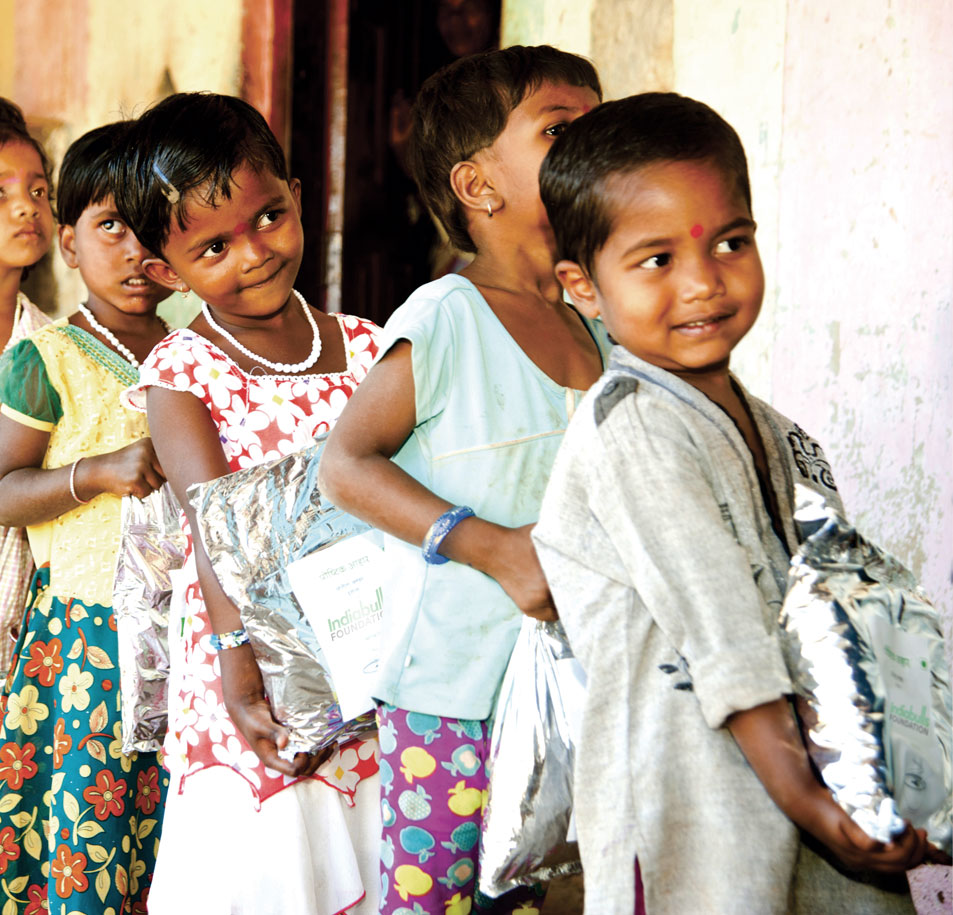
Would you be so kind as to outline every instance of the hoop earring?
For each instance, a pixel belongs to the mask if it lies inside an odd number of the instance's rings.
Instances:
[[[487,202],[487,207],[488,217],[492,219],[493,217],[493,212],[491,204],[488,200]]]

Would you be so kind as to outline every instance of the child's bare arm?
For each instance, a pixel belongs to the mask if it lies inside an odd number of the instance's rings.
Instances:
[[[920,864],[927,852],[925,832],[911,827],[886,846],[871,838],[836,804],[827,788],[818,781],[812,770],[794,718],[786,699],[779,699],[730,716],[727,722],[729,730],[771,797],[782,811],[795,823],[830,848],[847,867],[898,873]]]
[[[51,433],[29,427],[0,414],[0,525],[20,527],[48,521],[76,508],[78,504],[70,490],[71,465],[45,470],[42,466]],[[102,493],[110,493],[120,496],[128,494],[144,497],[160,486],[165,479],[151,440],[144,438],[116,451],[84,458],[76,465],[72,486],[80,499],[87,501]]]
[[[322,456],[320,482],[322,489],[335,504],[393,535],[413,544],[421,544],[434,521],[452,506],[389,460],[412,433],[416,423],[414,383],[409,342],[398,342],[371,371],[350,400],[331,433]],[[514,529],[474,517],[461,521],[442,542],[441,555],[476,568],[495,579],[525,614],[541,619],[556,619],[551,597],[529,535],[532,525]]]
[[[150,387],[147,394],[149,424],[156,438],[157,448],[173,489],[188,518],[193,536],[193,548],[200,585],[214,632],[221,633],[242,629],[240,613],[221,588],[202,544],[194,512],[187,498],[187,489],[194,483],[212,480],[230,473],[212,418],[200,400],[190,393]],[[254,653],[250,645],[246,644],[219,652],[224,700],[230,716],[261,760],[270,767],[287,775],[297,777],[312,773],[326,756],[298,754],[291,763],[279,757],[277,750],[288,743],[288,732],[273,718]]]

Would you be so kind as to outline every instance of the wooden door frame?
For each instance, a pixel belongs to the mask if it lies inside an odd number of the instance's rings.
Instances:
[[[326,27],[325,96],[323,135],[325,141],[321,156],[322,182],[321,238],[306,240],[307,249],[321,253],[321,296],[315,304],[327,311],[341,311],[342,254],[347,113],[349,0],[325,0]],[[241,96],[261,112],[284,149],[287,162],[291,162],[292,108],[295,9],[293,0],[244,0],[242,28],[242,69]]]
[[[291,76],[293,63],[292,36],[294,5],[293,0],[244,0],[242,26],[242,49],[241,54],[242,74],[240,92],[242,97],[260,111],[288,156],[290,136]]]

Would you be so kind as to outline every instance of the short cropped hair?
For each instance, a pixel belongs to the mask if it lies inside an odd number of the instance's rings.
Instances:
[[[72,143],[65,153],[59,172],[58,185],[59,189],[57,206],[59,221],[65,225],[74,226],[86,208],[103,201],[110,195],[116,196],[114,160],[123,154],[131,121],[120,121],[91,130]]]
[[[50,187],[50,195],[52,198],[52,170],[50,161],[40,143],[29,133],[25,119],[20,108],[14,102],[0,96],[0,147],[15,142],[25,143],[33,148],[38,155],[45,176]]]
[[[475,252],[476,248],[468,232],[464,211],[450,184],[450,175],[454,166],[492,144],[502,132],[512,111],[544,82],[590,88],[601,98],[601,87],[594,66],[584,58],[547,46],[513,46],[504,49],[482,52],[453,62],[428,78],[420,89],[413,107],[413,124],[409,147],[409,158],[411,173],[428,208],[445,229],[452,243],[461,250]]]
[[[261,114],[248,103],[236,97],[204,92],[173,94],[146,111],[134,124],[129,134],[127,153],[119,167],[121,173],[116,198],[119,211],[144,246],[160,256],[168,239],[174,217],[181,231],[186,227],[185,213],[190,194],[198,194],[205,203],[213,204],[221,198],[230,199],[233,172],[244,165],[261,174],[269,173],[281,180],[288,181],[287,167],[283,151]]]
[[[556,139],[540,170],[540,191],[556,241],[557,257],[578,263],[591,275],[593,260],[610,235],[615,214],[608,188],[612,176],[631,173],[661,161],[709,161],[734,183],[751,210],[751,193],[745,152],[736,131],[719,115],[704,103],[673,93],[652,92],[608,102],[578,118]]]

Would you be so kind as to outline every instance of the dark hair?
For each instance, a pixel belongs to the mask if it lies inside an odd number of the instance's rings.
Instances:
[[[229,199],[231,195],[231,177],[236,169],[246,166],[259,173],[268,172],[287,182],[288,176],[284,153],[261,114],[249,104],[236,97],[203,92],[173,94],[148,110],[134,123],[129,135],[127,154],[121,163],[116,198],[118,210],[144,246],[160,255],[175,217],[180,230],[185,228],[185,213],[189,194],[198,194],[204,202],[211,204],[222,197]]]
[[[52,199],[52,171],[51,164],[41,144],[29,133],[25,119],[20,108],[10,100],[0,97],[0,147],[13,142],[22,142],[32,147],[38,154],[44,174],[50,187],[50,196]]]
[[[112,164],[125,153],[125,143],[132,121],[120,121],[91,130],[72,143],[65,153],[59,172],[57,209],[60,222],[66,225],[75,225],[86,208],[102,201],[109,195],[116,197],[116,170]]]
[[[455,247],[473,252],[476,248],[468,232],[464,211],[450,185],[450,173],[455,165],[492,144],[502,132],[512,111],[544,82],[591,88],[601,98],[601,87],[594,66],[584,58],[548,46],[514,47],[483,52],[453,62],[428,78],[421,88],[414,103],[413,124],[409,147],[410,170],[424,201],[434,216],[443,225]]]
[[[751,194],[745,152],[736,131],[719,115],[704,103],[672,93],[646,93],[603,104],[574,121],[555,141],[540,169],[540,191],[555,237],[558,257],[574,261],[591,274],[593,259],[609,237],[615,213],[606,187],[613,175],[631,173],[659,161],[709,160],[736,184],[751,211]]]

